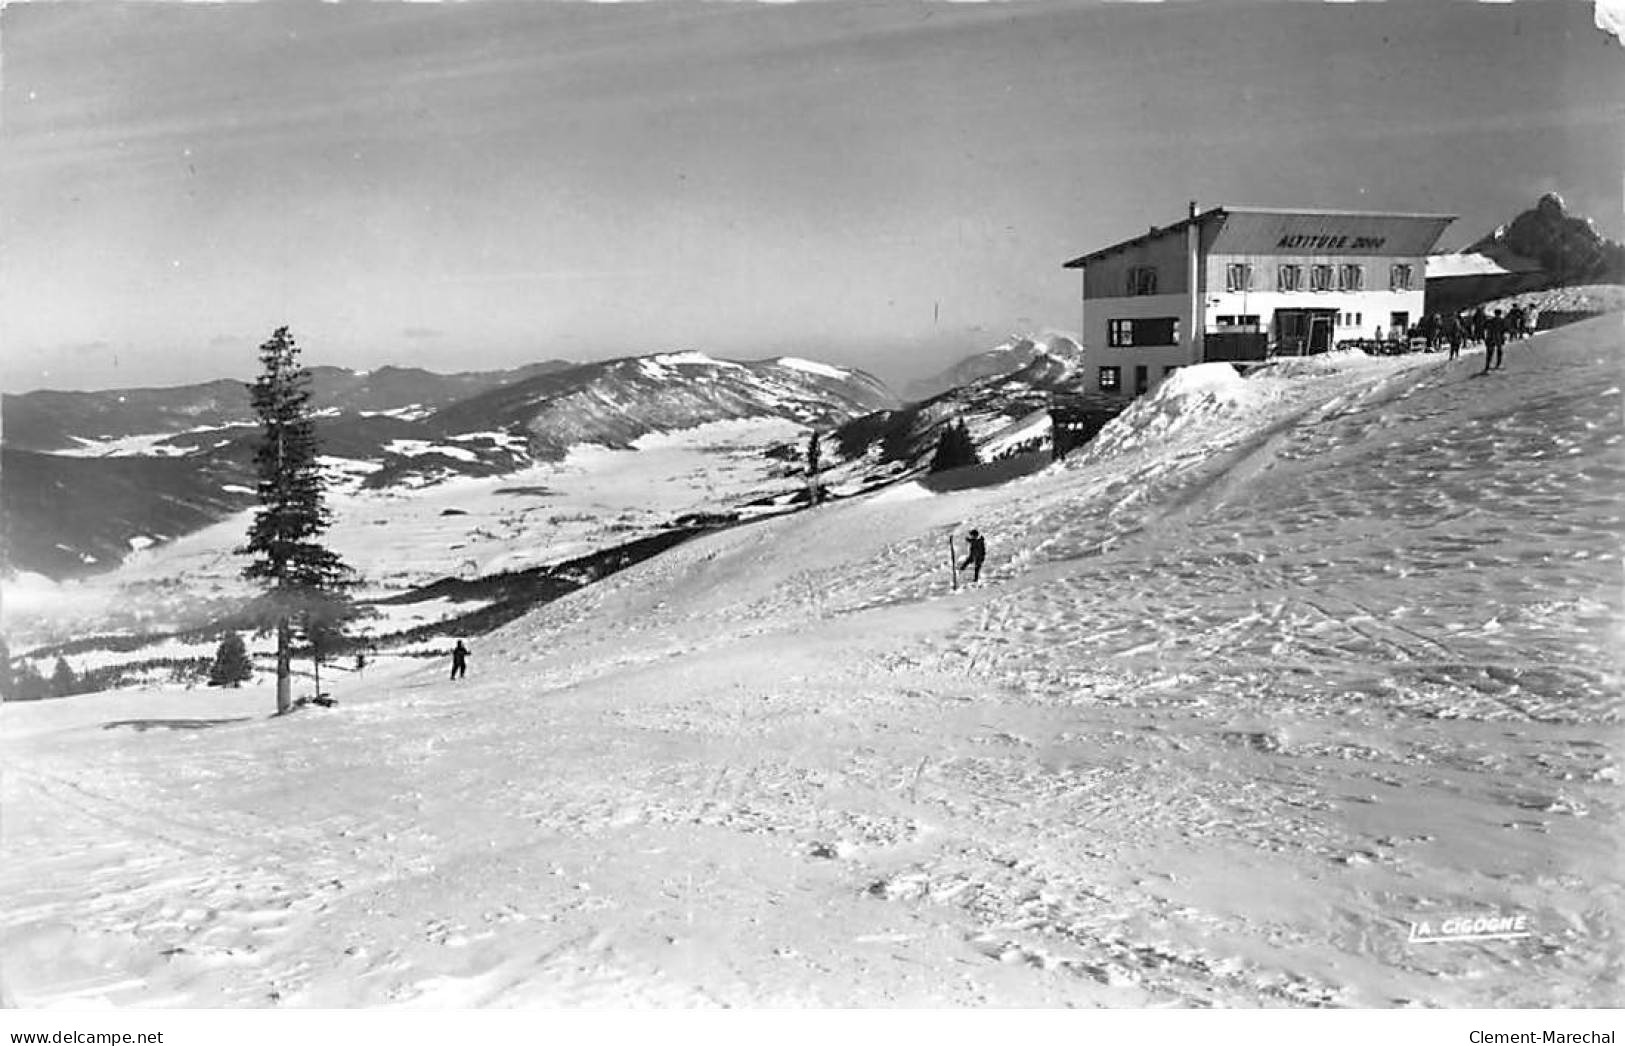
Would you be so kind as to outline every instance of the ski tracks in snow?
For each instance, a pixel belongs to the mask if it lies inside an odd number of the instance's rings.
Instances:
[[[1593,332],[1515,350],[1510,368],[1546,353],[1509,398],[1438,358],[1303,365],[1300,379],[1251,378],[1239,417],[1213,409],[1109,459],[1076,461],[1000,488],[890,504],[854,500],[703,537],[580,591],[480,641],[467,684],[383,682],[333,710],[203,731],[101,732],[7,753],[8,836],[29,842],[26,861],[8,864],[6,988],[17,1001],[277,1005],[1618,1005],[1617,731],[1621,440],[1613,345]],[[1530,913],[1536,937],[1459,946],[1407,945],[1409,920],[1489,909]],[[943,535],[974,524],[990,536],[984,583],[952,590]]]

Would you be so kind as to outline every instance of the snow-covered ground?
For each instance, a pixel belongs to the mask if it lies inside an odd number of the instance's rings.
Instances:
[[[247,426],[212,426],[204,425],[179,433],[174,432],[146,434],[96,440],[75,437],[78,446],[58,449],[52,452],[61,456],[80,457],[108,457],[143,456],[176,457],[195,452],[205,446],[221,446],[231,441],[229,437],[250,430]],[[200,438],[188,441],[188,436]]]
[[[1004,487],[933,496],[914,485],[706,536],[579,591],[475,643],[469,679],[452,686],[444,662],[388,661],[337,685],[341,705],[271,720],[266,690],[117,695],[3,707],[5,1000],[23,1005],[1099,1005],[1619,1006],[1621,998],[1620,719],[1621,328],[1613,317],[1514,344],[1505,371],[1478,378],[1481,357],[1318,358],[1239,382],[1219,367],[1180,372],[1065,464]],[[1525,916],[1527,938],[1412,942],[1411,924],[1479,915]],[[946,541],[973,524],[990,536],[982,584],[952,589]]]
[[[659,532],[684,513],[727,510],[743,498],[792,483],[772,479],[783,466],[764,455],[772,443],[805,439],[805,430],[790,421],[767,419],[710,423],[680,432],[646,435],[629,450],[577,446],[566,459],[499,476],[455,478],[423,490],[363,490],[358,482],[378,466],[339,458],[323,459],[335,483],[328,499],[336,520],[326,539],[362,577],[362,596],[391,595],[447,576],[465,578],[559,562]],[[244,561],[233,552],[244,542],[250,511],[163,545],[137,550],[117,571],[62,584],[31,575],[8,587],[0,617],[15,650],[30,645],[129,628],[127,617],[136,606],[158,615],[148,628],[177,627],[163,619],[165,606],[174,606],[173,621],[185,621],[187,607],[201,600],[241,597],[252,591],[239,577]],[[404,450],[469,453],[461,447],[421,445]],[[474,607],[438,604],[450,617]],[[366,628],[385,631],[394,617],[385,616]],[[411,623],[422,623],[420,603]],[[133,652],[130,659],[157,655]]]

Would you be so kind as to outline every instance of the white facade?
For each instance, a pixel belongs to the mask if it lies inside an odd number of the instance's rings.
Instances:
[[[1267,355],[1324,351],[1345,340],[1400,336],[1423,315],[1427,256],[1450,216],[1218,208],[1199,214],[1185,220],[1068,262],[1065,267],[1083,269],[1083,344],[1091,369],[1091,388],[1135,394],[1148,390],[1173,368],[1212,359],[1260,359]]]

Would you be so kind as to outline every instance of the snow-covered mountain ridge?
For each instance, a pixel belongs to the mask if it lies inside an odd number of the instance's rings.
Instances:
[[[930,463],[942,433],[948,426],[964,422],[984,462],[1035,444],[1047,451],[1051,445],[1051,410],[1060,412],[1089,429],[1072,435],[1079,442],[1127,407],[1132,397],[1087,391],[1080,351],[1068,343],[1049,348],[1026,341],[1030,353],[1013,355],[1008,347],[995,351],[1002,364],[1010,365],[924,398],[852,419],[834,429],[831,444],[844,461],[831,470],[831,479],[849,485],[873,484],[923,472]]]
[[[83,391],[44,390],[3,396],[3,442],[8,448],[43,452],[122,455],[118,441],[137,436],[157,443],[157,437],[254,426],[255,422],[247,384],[233,379],[184,386]],[[329,417],[348,412],[419,418],[438,408],[496,386],[575,366],[568,361],[550,360],[508,370],[441,374],[417,368],[387,366],[366,372],[324,365],[311,368],[312,407]]]
[[[428,424],[437,431],[458,432],[475,425],[525,434],[534,457],[557,458],[571,446],[584,443],[622,447],[650,432],[681,429],[702,423],[754,417],[777,417],[805,424],[831,424],[896,402],[883,384],[864,372],[789,358],[754,361],[722,360],[693,351],[618,359],[535,378],[493,390],[437,413]]]
[[[699,538],[556,602],[476,643],[470,679],[453,688],[434,666],[376,666],[339,686],[340,706],[272,721],[267,691],[107,694],[5,709],[9,841],[6,991],[20,1005],[463,1005],[1616,1006],[1619,913],[1620,503],[1625,471],[1617,326],[1604,319],[1514,344],[1505,371],[1475,377],[1480,358],[1330,356],[1278,365],[1244,381],[1206,366],[1178,373],[1064,464],[1006,486],[935,496],[912,484]],[[1497,913],[1526,915],[1530,937],[1452,945],[1411,943],[1412,922]],[[987,579],[953,590],[947,540],[971,525],[989,535]]]
[[[929,399],[953,388],[970,384],[979,380],[1013,373],[1047,357],[1073,363],[1081,362],[1081,350],[1077,336],[1052,332],[1013,336],[991,349],[966,357],[939,373],[910,383],[905,390],[905,396],[911,402]]]
[[[578,445],[630,448],[640,437],[742,418],[833,424],[896,402],[882,383],[861,372],[793,358],[747,362],[724,361],[691,352],[658,354],[576,365],[545,363],[513,371],[447,376],[387,367],[364,375],[322,367],[313,372],[319,436],[341,485],[412,491],[455,478],[509,474],[538,461],[559,461]],[[114,569],[133,549],[172,541],[252,505],[252,453],[257,436],[241,383],[224,382],[169,390],[130,390],[101,393],[34,393],[8,398],[0,518],[10,537],[10,567],[61,579]]]

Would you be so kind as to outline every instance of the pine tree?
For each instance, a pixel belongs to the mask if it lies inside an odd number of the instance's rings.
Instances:
[[[0,635],[0,701],[14,699],[15,681],[9,646],[4,637]]]
[[[974,442],[965,423],[961,418],[956,424],[945,427],[942,432],[934,455],[929,468],[929,472],[938,472],[962,467],[979,463],[979,458]]]
[[[21,701],[39,700],[49,693],[49,685],[32,663],[25,660],[13,678],[12,700]]]
[[[298,362],[299,349],[284,326],[259,348],[263,371],[253,386],[251,400],[264,432],[255,456],[259,476],[257,490],[260,505],[251,524],[247,544],[236,551],[253,557],[242,575],[269,584],[262,606],[265,626],[276,631],[277,710],[280,715],[291,708],[291,659],[295,626],[318,606],[325,617],[334,617],[337,607],[348,605],[345,594],[352,573],[338,555],[319,542],[333,520],[324,500],[325,482],[318,459],[319,448],[311,406],[310,372]]]
[[[64,657],[58,656],[50,682],[50,694],[55,697],[63,697],[72,695],[77,691],[78,679]]]
[[[208,679],[208,686],[224,686],[236,688],[253,677],[254,669],[244,641],[239,634],[232,632],[222,639],[218,646]]]

